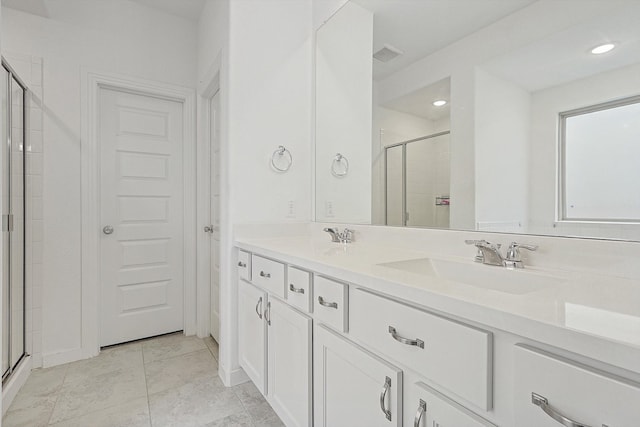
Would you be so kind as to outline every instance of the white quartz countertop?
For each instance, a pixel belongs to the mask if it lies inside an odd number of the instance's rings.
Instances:
[[[242,249],[401,299],[444,313],[565,349],[640,374],[640,281],[616,277],[571,271],[530,268],[514,270],[474,263],[472,259],[445,257],[437,253],[359,242],[344,244],[315,240],[305,237],[282,237],[278,238],[236,238],[236,246]],[[394,263],[414,260],[434,260],[435,266],[446,265],[450,269],[474,273],[471,277],[482,282],[486,276],[489,286],[475,285],[468,281],[418,271],[396,268]],[[502,284],[494,287],[492,277],[498,277]]]

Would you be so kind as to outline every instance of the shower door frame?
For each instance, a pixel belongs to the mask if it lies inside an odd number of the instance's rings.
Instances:
[[[7,187],[10,193],[7,197],[10,209],[12,205],[11,187],[13,180],[12,156],[13,152],[13,101],[12,84],[14,80],[22,90],[22,113],[23,117],[22,126],[22,188],[23,195],[22,199],[23,209],[22,222],[23,220],[22,235],[23,244],[22,249],[22,267],[23,271],[22,278],[23,297],[22,301],[23,331],[22,337],[23,345],[23,352],[15,362],[12,359],[12,318],[11,314],[12,308],[12,267],[10,258],[7,266],[8,272],[3,271],[2,275],[9,278],[8,289],[8,306],[10,310],[7,329],[10,336],[8,342],[8,368],[6,372],[2,372],[2,384],[10,379],[20,364],[28,355],[26,337],[26,212],[26,155],[28,119],[28,87],[3,56],[0,64],[8,72],[7,87],[7,139],[5,147],[9,156],[7,163],[8,167],[7,175],[8,179]],[[7,209],[8,215],[2,215],[2,232],[7,234],[2,237],[8,239],[8,247],[11,247],[12,236],[13,214]]]
[[[450,135],[451,131],[448,130],[409,140],[384,146],[384,209],[385,226],[388,226],[388,150],[397,147],[402,147],[402,223],[402,227],[407,227],[407,196],[406,192],[407,182],[407,167],[407,159],[406,157],[408,144],[434,138],[446,135]]]

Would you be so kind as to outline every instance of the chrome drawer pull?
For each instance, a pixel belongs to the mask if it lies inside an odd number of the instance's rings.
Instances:
[[[255,309],[258,316],[261,320],[263,318],[262,313],[262,303],[263,299],[264,298],[260,297],[256,305]],[[259,307],[261,308],[258,308]]]
[[[421,420],[423,415],[426,413],[427,409],[426,402],[420,398],[419,402],[419,406],[414,420],[414,427],[420,427]]]
[[[289,290],[295,293],[304,294],[305,290],[302,288],[297,288],[292,284],[289,285]]]
[[[239,261],[237,265],[239,266],[237,267],[246,268],[247,266],[247,264],[241,261]]]
[[[328,302],[321,296],[319,296],[318,299],[319,304],[326,307],[338,309],[338,304],[335,302]]]
[[[259,275],[264,278],[268,278],[267,279],[271,277],[271,274],[269,273],[265,273],[264,271],[260,271]]]
[[[397,334],[397,332],[395,328],[391,326],[390,325],[388,330],[392,337],[392,338],[401,343],[411,346],[416,346],[422,349],[424,349],[424,341],[423,341],[419,339],[413,339],[405,338]]]
[[[271,324],[270,310],[271,306],[271,302],[269,301],[266,306],[268,307],[265,309],[264,316],[267,321],[267,325],[270,326]]]
[[[534,405],[538,406],[550,417],[554,420],[567,427],[590,427],[585,424],[579,423],[568,418],[561,414],[555,410],[549,405],[548,400],[544,397],[536,393],[532,393],[531,398]]]
[[[392,417],[392,415],[390,409],[387,409],[385,404],[386,396],[391,386],[391,379],[388,377],[386,377],[385,382],[383,389],[380,394],[380,406],[382,411],[385,415],[387,420],[391,421]]]

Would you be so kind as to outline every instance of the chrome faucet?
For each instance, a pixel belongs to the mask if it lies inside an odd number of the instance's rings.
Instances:
[[[503,266],[504,259],[500,251],[501,244],[493,244],[485,240],[465,240],[465,244],[474,245],[478,250],[476,255],[474,261],[477,262],[489,265]]]
[[[354,241],[354,230],[349,229],[345,228],[341,234],[338,228],[324,228],[325,232],[329,233],[332,239],[332,242],[341,243],[350,243]]]
[[[478,250],[474,260],[477,262],[489,265],[502,266],[511,269],[524,268],[524,266],[519,249],[526,249],[534,252],[538,247],[535,245],[530,245],[520,244],[516,242],[512,242],[507,249],[506,256],[503,257],[500,251],[501,245],[499,244],[493,244],[484,240],[465,240],[465,244],[474,245]]]

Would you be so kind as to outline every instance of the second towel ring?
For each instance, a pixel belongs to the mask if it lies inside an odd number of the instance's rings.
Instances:
[[[340,153],[337,153],[334,157],[331,166],[331,171],[332,175],[338,178],[341,178],[347,175],[349,170],[349,163],[347,158]],[[342,171],[340,171],[339,166],[343,163]]]
[[[293,160],[290,151],[281,145],[274,152],[271,159],[271,164],[274,169],[280,172],[285,172],[289,170],[292,164]],[[278,166],[275,159],[281,159],[286,157],[288,159],[285,166]]]

